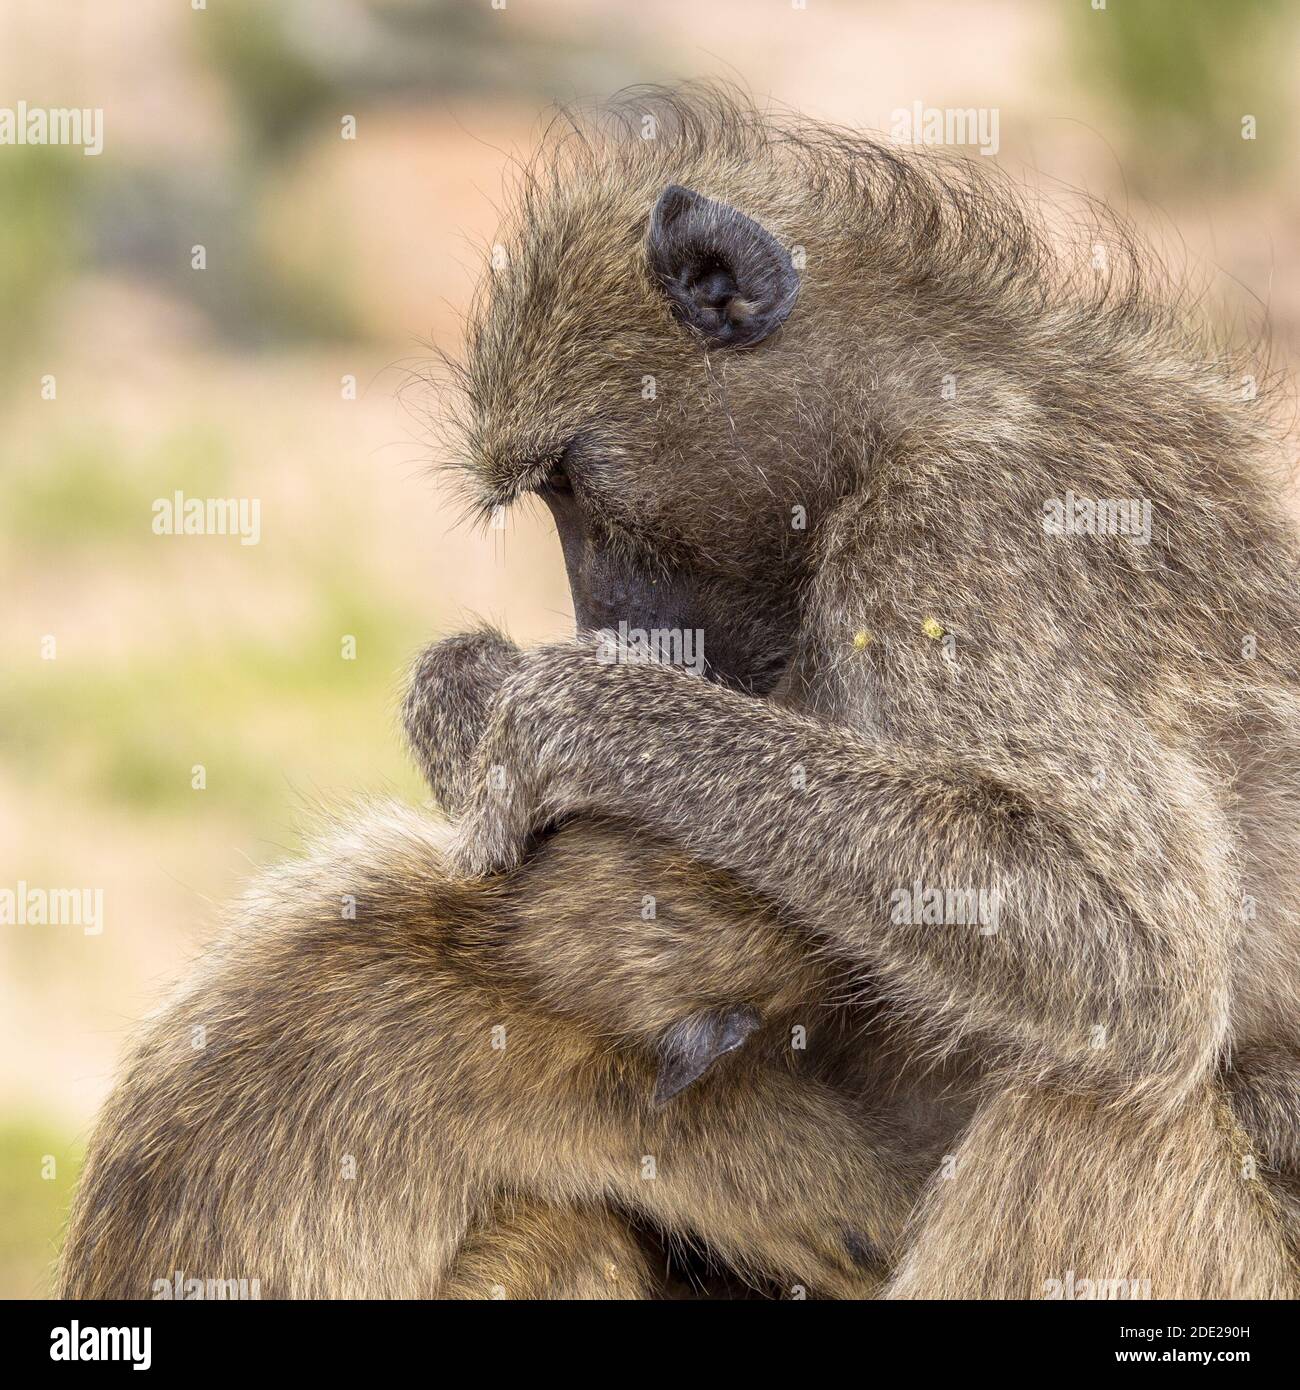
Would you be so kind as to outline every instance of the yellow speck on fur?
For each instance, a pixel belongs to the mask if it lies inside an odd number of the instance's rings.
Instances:
[[[934,617],[927,617],[921,625],[921,630],[925,636],[933,640],[938,640],[946,635],[946,630]]]
[[[856,650],[863,650],[872,642],[872,634],[864,630],[860,630],[853,636],[853,645]]]

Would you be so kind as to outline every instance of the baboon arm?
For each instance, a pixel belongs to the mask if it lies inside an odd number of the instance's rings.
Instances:
[[[1231,913],[1216,834],[1193,779],[1163,763],[1152,737],[1126,738],[1126,759],[1144,758],[1134,790],[1111,786],[1092,809],[1093,820],[1069,822],[1035,796],[1033,778],[1018,779],[1013,764],[882,742],[740,695],[658,663],[599,663],[588,646],[538,649],[506,684],[477,754],[477,788],[458,836],[458,860],[469,873],[486,873],[517,863],[531,831],[578,810],[617,814],[677,841],[689,854],[722,867],[798,916],[944,1038],[976,1037],[1013,1050],[1036,1067],[1177,1093],[1211,1065],[1225,1033]],[[956,922],[926,912],[926,889],[971,908],[971,891],[997,903],[996,922]]]
[[[1022,1079],[991,1093],[957,1147],[937,1172],[913,1219],[908,1246],[885,1295],[894,1298],[1140,1298],[1144,1299],[1295,1298],[1297,1273],[1281,1235],[1282,1216],[1264,1182],[1251,1166],[1251,1143],[1235,1122],[1216,1084],[1199,1084],[1172,1113],[1133,1103],[1121,1108]]]

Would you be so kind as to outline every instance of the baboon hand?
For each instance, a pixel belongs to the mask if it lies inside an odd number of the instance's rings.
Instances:
[[[407,740],[439,806],[449,815],[459,815],[468,797],[475,752],[489,723],[495,701],[506,679],[519,668],[523,656],[518,648],[501,634],[487,626],[432,643],[418,656],[409,676],[403,707],[403,725]]]
[[[672,702],[669,694],[706,685],[702,679],[654,661],[610,660],[608,644],[599,638],[581,638],[575,642],[536,647],[521,654],[517,670],[504,681],[475,755],[470,788],[452,857],[470,878],[516,869],[535,834],[561,818],[586,811],[619,815],[636,780],[654,774],[653,749],[664,739],[663,721],[674,721],[674,702],[682,715],[689,713],[689,700]],[[682,725],[672,722],[672,738],[681,738]]]

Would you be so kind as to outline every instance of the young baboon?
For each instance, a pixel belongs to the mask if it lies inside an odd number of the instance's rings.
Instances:
[[[780,907],[907,1019],[917,1047],[939,1057],[962,1047],[982,1056],[977,1111],[916,1213],[894,1296],[1037,1296],[1067,1273],[1148,1280],[1153,1296],[1293,1295],[1297,1283],[1284,1206],[1264,1178],[1269,1153],[1294,1152],[1297,1116],[1291,1055],[1300,1019],[1300,556],[1269,472],[1280,456],[1252,369],[1193,330],[1121,223],[1102,218],[1084,269],[1072,271],[1007,186],[963,163],[893,148],[707,92],[634,98],[622,117],[565,127],[529,169],[468,338],[464,465],[484,509],[539,492],[558,524],[580,629],[619,633],[529,652],[504,682],[480,743],[455,846],[456,864],[476,876],[518,865],[537,830],[573,814],[615,816],[669,840]],[[643,646],[701,633],[711,681],[633,655]],[[1237,1117],[1274,1126],[1253,1146]],[[973,922],[952,903],[996,905]]]
[[[834,992],[830,971],[766,903],[652,839],[597,822],[576,823],[549,837],[518,873],[486,885],[457,884],[446,874],[444,826],[397,804],[365,813],[253,887],[233,928],[150,1024],[98,1120],[62,1256],[61,1294],[68,1297],[169,1297],[180,1280],[255,1281],[261,1297],[632,1298],[682,1293],[663,1265],[664,1244],[696,1247],[743,1281],[767,1292],[866,1298],[880,1288],[932,1155],[903,1142],[886,1104],[876,1113],[801,1057],[834,1057],[841,1022],[812,1003]],[[477,638],[468,664],[465,643],[440,647],[424,663],[449,711],[431,781],[446,804],[463,778],[450,754],[476,740],[500,642]],[[417,729],[426,679],[415,683],[409,722]],[[791,1049],[794,1028],[811,1033],[812,1049]]]

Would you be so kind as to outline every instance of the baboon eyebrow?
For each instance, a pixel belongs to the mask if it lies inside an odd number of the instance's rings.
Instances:
[[[558,465],[569,459],[575,436],[541,448],[530,449],[525,453],[511,456],[506,461],[490,465],[485,469],[467,463],[466,470],[479,482],[474,506],[485,517],[498,508],[511,506],[522,497],[537,491]]]
[[[564,468],[567,472],[575,462],[583,437],[578,433],[552,446],[531,452],[527,459],[510,465],[508,478],[502,481],[509,494],[508,500],[512,502],[523,496],[540,490],[557,469]]]

